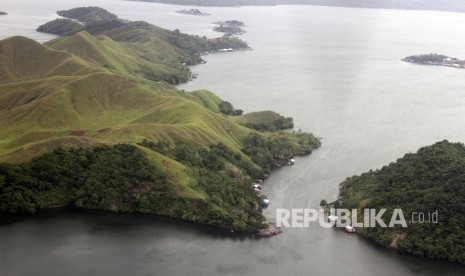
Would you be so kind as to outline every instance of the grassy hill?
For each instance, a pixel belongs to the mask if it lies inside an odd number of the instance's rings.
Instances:
[[[209,91],[184,92],[178,90],[163,81],[165,72],[173,69],[157,59],[140,57],[145,52],[150,57],[159,53],[162,59],[175,60],[180,56],[179,48],[170,43],[140,42],[129,39],[116,41],[105,35],[92,35],[86,32],[80,32],[74,35],[58,38],[43,45],[23,37],[14,37],[0,41],[0,161],[7,162],[0,164],[0,212],[34,212],[40,209],[62,206],[113,211],[154,213],[236,230],[253,230],[261,227],[263,218],[258,207],[258,199],[250,185],[253,178],[261,178],[275,166],[296,154],[308,154],[319,145],[319,140],[310,134],[297,133],[257,132],[244,126],[234,117],[222,114],[219,107],[224,101]],[[129,166],[127,162],[134,162],[135,166]],[[113,180],[112,174],[120,176]],[[144,69],[151,73],[148,77]]]
[[[172,56],[177,57],[178,53],[174,51],[167,51],[159,52],[159,48],[150,46],[145,47],[142,51],[140,43],[132,43],[132,44],[116,42],[106,36],[102,35],[95,37],[84,31],[72,36],[60,38],[45,44],[57,50],[64,50],[90,62],[98,64],[116,73],[122,73],[136,77],[145,78],[154,81],[166,81],[170,83],[178,83],[187,81],[190,76],[190,70],[179,62],[174,60],[168,61],[160,61],[163,56],[169,57]]]
[[[239,139],[247,134],[247,130],[224,117],[205,108],[194,95],[178,91],[166,84],[146,81],[137,83],[127,67],[140,65],[137,60],[108,38],[102,38],[100,41],[85,33],[80,33],[72,37],[49,43],[60,51],[24,38],[16,37],[1,41],[0,46],[3,53],[0,75],[2,79],[0,86],[3,92],[0,99],[2,131],[2,135],[15,142],[2,142],[5,154],[1,157],[4,161],[13,156],[24,156],[21,151],[43,148],[48,149],[47,144],[53,144],[72,139],[73,143],[84,144],[100,141],[127,141],[128,133],[132,139],[128,140],[134,142],[147,138],[153,139],[174,136],[179,132],[187,139],[196,139],[196,143],[207,145],[214,142],[222,142],[237,146]],[[128,64],[123,61],[132,59],[134,63]],[[32,131],[41,135],[29,135]],[[60,49],[70,49],[65,52]],[[79,56],[71,54],[76,52]]]
[[[245,126],[256,130],[263,131],[272,131],[290,129],[294,127],[293,118],[287,118],[275,112],[271,111],[265,111],[263,112],[254,112],[246,114],[236,117],[237,121],[241,124]]]
[[[465,230],[463,223],[465,208],[465,187],[464,183],[465,169],[465,145],[458,143],[451,143],[447,141],[442,141],[430,146],[422,148],[416,153],[410,153],[379,170],[367,172],[359,176],[354,176],[349,178],[340,185],[340,197],[336,205],[348,209],[358,209],[359,218],[363,218],[363,208],[388,209],[382,219],[388,224],[393,211],[396,207],[401,209],[407,222],[407,227],[383,228],[379,226],[372,228],[359,228],[358,232],[381,246],[417,256],[438,259],[445,259],[465,264],[465,244],[464,240]],[[419,223],[419,217],[414,215],[423,212],[426,223]],[[428,215],[437,212],[437,224]]]
[[[158,81],[162,80],[172,84],[187,82],[192,74],[187,66],[202,63],[201,53],[210,52],[216,52],[224,48],[230,48],[238,50],[249,49],[247,43],[235,37],[227,35],[218,38],[212,39],[182,33],[178,30],[171,31],[140,21],[133,22],[121,19],[105,10],[97,7],[85,7],[63,11],[59,11],[58,14],[68,18],[55,20],[38,27],[38,31],[66,36],[70,36],[69,39],[60,39],[50,42],[49,46],[71,52],[85,59],[90,59],[110,68],[118,70],[123,70],[127,73],[140,75],[153,81]],[[98,35],[99,44],[89,35],[84,34]],[[78,20],[86,24],[78,23],[74,20]]]

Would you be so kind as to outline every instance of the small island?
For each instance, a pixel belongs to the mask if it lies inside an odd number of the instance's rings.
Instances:
[[[8,15],[8,13],[1,11],[0,12],[0,16],[4,15]]]
[[[188,10],[184,10],[176,11],[177,13],[189,15],[204,16],[208,16],[211,14],[202,12],[198,9],[190,9]]]
[[[465,60],[460,60],[456,58],[449,57],[444,55],[440,55],[435,53],[436,54],[429,54],[415,55],[404,58],[402,61],[418,64],[425,65],[443,66],[459,68],[465,68]]]
[[[229,21],[225,21],[213,22],[213,24],[218,25],[213,28],[213,31],[226,33],[236,35],[240,35],[245,33],[246,31],[242,28],[247,26],[242,21],[234,20],[227,20]]]
[[[229,20],[227,21],[223,21],[213,22],[213,24],[217,25],[221,25],[233,27],[246,27],[245,23],[243,21],[235,20]]]

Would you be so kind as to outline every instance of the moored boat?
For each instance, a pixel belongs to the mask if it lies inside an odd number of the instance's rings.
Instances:
[[[355,233],[356,231],[356,230],[353,226],[349,225],[347,225],[346,227],[345,225],[344,231],[348,233]]]

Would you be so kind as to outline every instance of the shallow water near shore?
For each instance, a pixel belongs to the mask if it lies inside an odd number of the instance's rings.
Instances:
[[[245,111],[273,110],[294,118],[296,129],[313,132],[322,139],[323,146],[310,156],[296,159],[296,165],[276,170],[265,183],[263,189],[272,201],[265,214],[274,218],[276,208],[317,208],[321,199],[333,200],[337,196],[338,184],[347,177],[388,164],[407,153],[440,140],[465,141],[465,71],[453,68],[421,66],[400,62],[401,58],[414,54],[434,52],[465,59],[464,14],[420,11],[397,11],[303,6],[200,8],[212,16],[191,16],[174,13],[188,7],[113,0],[82,1],[58,0],[47,1],[3,0],[0,8],[10,14],[0,18],[0,39],[15,35],[25,35],[44,43],[55,36],[34,32],[36,27],[54,18],[56,10],[89,5],[100,6],[126,19],[143,20],[170,29],[177,28],[184,32],[212,37],[220,35],[211,31],[214,21],[236,19],[245,21],[247,34],[240,36],[252,46],[253,51],[212,54],[204,57],[209,63],[192,67],[193,72],[199,74],[197,80],[178,87],[185,90],[208,89]],[[411,257],[378,248],[360,237],[313,224],[308,228],[285,229],[284,233],[269,239],[231,235],[219,229],[153,216],[64,211],[59,210],[2,222],[0,226],[0,275],[223,275],[382,275],[464,275],[465,268],[454,264]],[[258,18],[257,13],[267,15]]]

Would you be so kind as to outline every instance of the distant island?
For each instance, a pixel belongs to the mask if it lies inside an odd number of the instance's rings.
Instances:
[[[222,26],[215,26],[213,29],[213,31],[219,32],[236,35],[240,35],[245,33],[246,31],[239,27],[235,27],[220,25]]]
[[[1,11],[0,12],[0,16],[3,15],[7,15],[8,13]]]
[[[227,20],[229,21],[225,21],[213,22],[213,24],[218,25],[213,28],[214,31],[237,35],[244,34],[246,31],[242,28],[246,26],[244,22],[236,20]]]
[[[235,20],[228,20],[226,21],[221,21],[213,22],[213,24],[217,25],[221,25],[231,27],[246,27],[245,23],[243,21]]]
[[[461,60],[456,58],[449,57],[444,55],[434,54],[424,54],[420,55],[415,55],[407,57],[401,60],[403,61],[411,63],[426,65],[442,66],[458,68],[465,68],[465,60]]]
[[[442,11],[465,12],[465,2],[456,0],[405,0],[401,1],[389,0],[376,0],[372,1],[350,0],[227,0],[204,0],[200,1],[194,0],[128,0],[131,1],[154,2],[175,5],[216,6],[262,6],[285,5],[313,5],[324,6],[347,7],[382,9],[416,10],[431,10]]]
[[[188,10],[184,10],[176,11],[177,13],[189,15],[204,16],[208,16],[211,14],[202,12],[198,9],[190,9]]]

